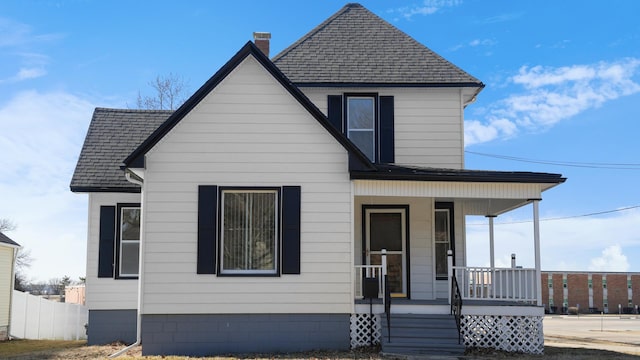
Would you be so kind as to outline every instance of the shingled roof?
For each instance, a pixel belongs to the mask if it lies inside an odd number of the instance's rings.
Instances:
[[[94,112],[76,168],[71,181],[71,190],[75,192],[104,192],[108,191],[129,192],[140,192],[140,187],[125,180],[124,172],[120,169],[121,162],[171,115],[173,111],[96,108]]]
[[[483,87],[481,82],[437,54],[359,4],[350,3],[293,44],[274,57],[273,61],[292,82],[299,86],[311,86],[360,85],[365,84],[379,86],[405,85],[420,86],[450,86]]]
[[[19,247],[20,245],[5,235],[1,232],[0,233],[0,243],[12,246],[16,246]]]

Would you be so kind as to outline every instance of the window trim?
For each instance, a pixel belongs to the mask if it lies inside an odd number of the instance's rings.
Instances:
[[[216,270],[216,275],[220,277],[279,277],[281,273],[281,269],[282,229],[282,187],[267,187],[219,186],[218,221],[219,226],[216,244],[217,249]],[[224,192],[252,192],[256,193],[265,192],[276,194],[276,216],[275,249],[274,270],[224,270],[223,265],[223,260],[224,254],[223,250],[224,236]]]
[[[116,207],[116,231],[114,260],[114,279],[130,279],[134,280],[139,278],[140,263],[138,258],[138,274],[126,274],[122,275],[120,265],[121,267],[121,241],[122,211],[126,208],[136,208],[140,210],[140,214],[142,215],[141,203],[118,203]],[[138,242],[138,250],[140,254],[140,244],[141,240],[139,237]],[[140,230],[140,237],[142,236],[142,232]],[[141,217],[140,221],[142,222],[142,216]]]
[[[380,125],[379,97],[379,93],[344,93],[343,96],[343,133],[349,140],[353,142],[349,136],[350,129],[349,116],[349,98],[371,98],[373,101],[374,118],[373,125],[373,159],[368,159],[373,163],[378,163],[381,155],[380,152]],[[363,154],[368,157],[364,152]]]
[[[433,218],[432,222],[433,226],[433,234],[434,258],[433,265],[434,273],[436,280],[448,280],[448,274],[445,276],[439,276],[437,273],[437,256],[436,251],[437,251],[435,235],[435,215],[437,211],[441,211],[446,210],[449,215],[448,219],[449,231],[449,239],[450,249],[453,253],[453,265],[455,266],[456,262],[455,239],[455,223],[454,202],[435,202],[434,205]]]

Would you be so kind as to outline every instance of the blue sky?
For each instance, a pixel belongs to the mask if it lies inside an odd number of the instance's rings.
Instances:
[[[594,1],[512,1],[437,0],[431,1],[363,1],[362,5],[487,84],[476,102],[466,109],[467,168],[559,172],[569,178],[566,183],[545,193],[540,208],[542,219],[568,217],[562,220],[541,221],[543,270],[571,270],[640,271],[640,207],[640,159],[637,138],[640,131],[640,27],[640,2],[629,0],[606,4]],[[133,107],[139,91],[149,92],[148,82],[157,76],[172,73],[185,77],[193,92],[260,30],[272,32],[271,52],[273,56],[345,5],[340,1],[230,1],[64,1],[26,1],[0,2],[0,215],[13,220],[19,227],[7,235],[31,250],[34,261],[28,276],[39,281],[70,274],[74,279],[85,274],[87,195],[70,193],[68,186],[94,107]],[[496,219],[496,256],[498,265],[508,265],[510,253],[517,253],[519,265],[533,266],[532,211],[529,206]],[[488,265],[488,238],[485,218],[468,218],[468,248],[470,265]],[[587,167],[565,166],[501,159],[476,153],[567,163],[602,163]],[[594,216],[574,216],[617,210]]]

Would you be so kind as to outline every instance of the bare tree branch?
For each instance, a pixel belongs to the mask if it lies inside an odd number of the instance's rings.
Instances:
[[[142,95],[139,91],[137,101],[137,107],[141,109],[164,110],[176,110],[186,99],[187,83],[182,76],[171,73],[165,76],[158,75],[154,80],[149,82],[148,84],[156,93],[152,96]]]
[[[12,220],[5,218],[0,218],[0,232],[6,233],[5,232],[16,230],[17,226]]]

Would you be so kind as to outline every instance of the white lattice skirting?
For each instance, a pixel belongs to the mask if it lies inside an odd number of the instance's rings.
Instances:
[[[466,347],[492,348],[510,352],[519,352],[536,354],[540,354],[544,352],[543,320],[543,316],[518,316],[496,315],[463,315],[461,319],[461,330],[463,342]]]
[[[381,328],[380,316],[376,314],[371,315],[369,314],[352,314],[350,318],[350,344],[352,349],[363,346],[369,346],[373,339],[373,344],[380,344]]]

